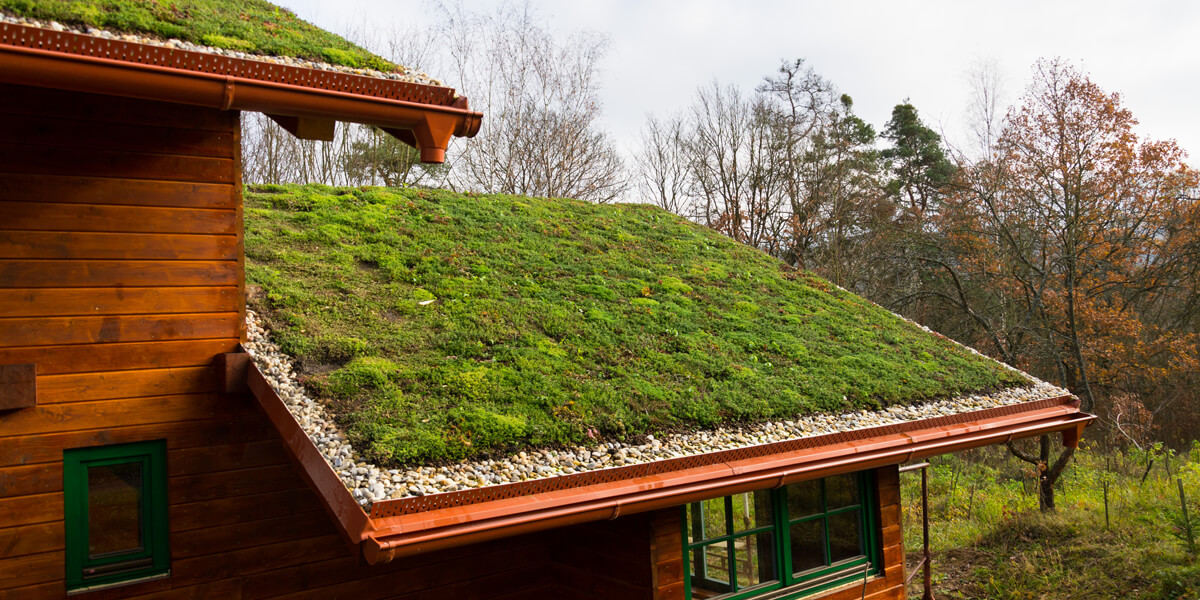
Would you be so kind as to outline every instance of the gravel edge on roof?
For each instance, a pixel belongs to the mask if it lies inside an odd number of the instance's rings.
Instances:
[[[558,476],[821,435],[971,412],[1070,394],[1066,390],[1029,376],[1034,384],[983,394],[972,394],[914,405],[889,407],[881,410],[799,416],[793,420],[764,422],[751,426],[734,426],[661,437],[647,436],[644,444],[609,442],[566,450],[561,449],[521,451],[501,458],[472,461],[437,467],[427,466],[404,469],[383,469],[360,458],[323,404],[311,398],[297,380],[291,358],[278,349],[254,312],[248,309],[246,320],[248,340],[244,346],[286,406],[357,501],[367,511],[375,501],[420,496]]]
[[[329,71],[442,87],[443,83],[422,72],[397,65],[402,71],[389,73],[371,69],[355,68],[293,57],[261,55],[188,42],[176,39],[165,40],[156,36],[137,34],[116,33],[92,27],[80,27],[64,24],[54,21],[44,21],[0,13],[0,22],[37,27],[45,29],[83,34],[101,38],[217,55],[246,60],[252,60],[296,67]]]

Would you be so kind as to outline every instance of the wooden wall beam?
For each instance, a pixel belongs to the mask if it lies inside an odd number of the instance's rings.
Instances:
[[[0,365],[0,410],[9,410],[25,408],[30,408],[36,406],[36,365],[32,363],[24,364],[10,364]]]
[[[227,394],[238,394],[250,391],[247,382],[249,362],[249,354],[242,352],[233,353],[223,353],[216,356],[217,370],[217,375],[220,381],[222,391]]]
[[[333,141],[335,132],[335,120],[268,114],[267,116],[286,130],[298,138],[306,140]]]

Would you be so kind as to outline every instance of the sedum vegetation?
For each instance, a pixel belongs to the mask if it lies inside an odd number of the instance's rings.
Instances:
[[[565,445],[823,412],[868,409],[1026,383],[1022,375],[923,330],[862,299],[707,228],[647,205],[597,205],[571,200],[381,188],[334,188],[312,185],[251,188],[245,195],[247,282],[259,288],[251,300],[284,350],[298,361],[307,386],[330,403],[359,450],[385,465],[453,460],[521,447]]]
[[[88,0],[84,1],[0,0],[0,12],[26,17],[170,39],[174,39],[261,55],[295,57],[355,68],[370,68],[386,72],[393,71],[397,66],[339,37],[299,19],[289,10],[261,0],[173,0],[150,2],[139,0]]]

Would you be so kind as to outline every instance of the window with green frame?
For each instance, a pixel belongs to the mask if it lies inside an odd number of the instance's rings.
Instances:
[[[67,589],[71,591],[81,591],[163,576],[169,574],[169,561],[167,523],[165,440],[143,442],[68,450],[64,450],[64,505]]]
[[[877,516],[874,507],[870,472],[861,472],[790,484],[778,489],[761,490],[693,503],[683,508],[685,579],[689,599],[717,598],[735,600],[772,592],[772,598],[794,598],[814,593],[877,573],[879,556]]]

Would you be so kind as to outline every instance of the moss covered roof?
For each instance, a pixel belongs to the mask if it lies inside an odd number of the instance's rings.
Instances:
[[[355,68],[367,68],[389,73],[396,69],[395,65],[339,37],[303,21],[289,10],[261,0],[0,0],[0,12],[23,17],[132,34],[146,35],[262,55],[299,58]]]
[[[330,405],[357,449],[382,465],[460,459],[518,448],[575,444],[823,412],[877,408],[1029,383],[1019,373],[923,330],[858,297],[678,216],[646,205],[596,205],[570,200],[396,189],[271,186],[246,191],[247,283],[258,288],[251,305],[266,319],[274,338],[299,364],[306,386]]]

